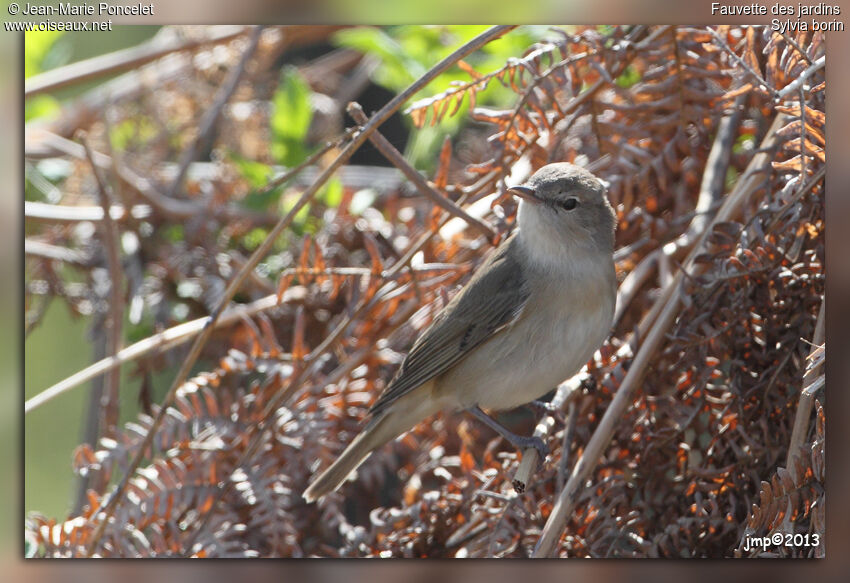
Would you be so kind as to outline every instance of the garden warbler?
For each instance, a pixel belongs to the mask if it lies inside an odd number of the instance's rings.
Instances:
[[[435,318],[414,344],[391,383],[371,408],[369,422],[342,453],[302,494],[309,503],[334,490],[376,449],[440,410],[468,410],[518,447],[537,447],[544,459],[545,447],[539,438],[515,436],[480,409],[505,410],[536,400],[581,368],[608,335],[614,312],[617,285],[613,260],[615,214],[607,199],[604,185],[590,172],[569,163],[553,163],[540,168],[525,184],[508,190],[521,198],[518,210],[518,228],[478,269],[469,282]]]

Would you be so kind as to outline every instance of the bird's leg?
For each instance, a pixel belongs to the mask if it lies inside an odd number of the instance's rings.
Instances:
[[[543,413],[555,413],[560,409],[551,403],[537,399],[529,402],[528,404],[539,411]]]
[[[533,447],[538,451],[541,463],[547,456],[549,452],[548,448],[541,438],[536,436],[521,436],[514,433],[509,430],[482,410],[477,405],[467,410],[474,416],[495,431],[509,442],[515,447],[521,450],[531,447]]]
[[[564,411],[560,408],[552,404],[552,403],[539,400],[534,400],[526,404],[532,409],[537,411],[541,418],[546,415],[552,415],[559,423],[563,424],[565,420],[564,415]]]

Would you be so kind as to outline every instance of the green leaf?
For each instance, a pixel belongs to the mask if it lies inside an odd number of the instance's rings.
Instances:
[[[144,147],[148,142],[156,137],[158,133],[158,129],[148,117],[143,115],[138,115],[123,120],[111,128],[109,136],[111,143],[113,149],[123,151],[132,148],[137,148]]]
[[[53,48],[56,42],[64,33],[63,31],[29,31],[24,33],[24,53],[25,79],[38,74],[45,70],[45,61]],[[52,63],[53,66],[57,66],[62,63]]]
[[[272,99],[272,112],[270,122],[272,137],[271,151],[274,158],[280,163],[289,167],[295,166],[306,158],[308,151],[305,142],[312,118],[312,110],[310,101],[311,89],[294,67],[288,67],[282,71],[278,87]]]
[[[375,82],[393,91],[398,91],[404,88],[426,72],[426,67],[411,56],[411,45],[418,39],[414,37],[407,42],[404,46],[382,29],[370,27],[359,27],[342,30],[335,34],[333,40],[339,46],[357,50],[365,54],[379,58],[381,63],[374,75]]]
[[[640,74],[633,66],[628,66],[625,70],[615,81],[618,86],[628,89],[640,81]]]
[[[230,161],[233,162],[242,178],[249,182],[252,187],[257,188],[264,187],[268,182],[274,170],[269,165],[246,158],[233,151],[228,151],[227,156]]]
[[[269,233],[263,228],[255,228],[248,232],[243,238],[242,243],[248,251],[253,251],[265,240]]]
[[[25,120],[28,121],[39,118],[49,118],[55,116],[60,109],[59,103],[53,96],[41,94],[34,97],[26,101],[25,108]]]
[[[319,197],[326,206],[330,208],[336,208],[342,200],[343,194],[343,187],[342,183],[338,177],[334,177],[328,181],[319,194]]]

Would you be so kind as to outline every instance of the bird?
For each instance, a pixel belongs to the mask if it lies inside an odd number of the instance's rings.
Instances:
[[[334,462],[317,477],[302,495],[310,503],[337,489],[372,452],[439,411],[468,411],[519,448],[536,447],[544,459],[547,449],[539,437],[515,435],[485,412],[512,409],[539,399],[565,379],[578,372],[610,333],[618,285],[613,261],[616,215],[608,200],[605,185],[589,171],[572,163],[560,162],[543,165],[525,183],[507,189],[520,198],[517,214],[517,229],[490,254],[467,283],[439,313],[416,340],[390,383],[372,406],[365,426]]]

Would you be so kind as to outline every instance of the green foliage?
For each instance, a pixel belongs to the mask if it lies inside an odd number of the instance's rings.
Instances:
[[[247,250],[252,251],[256,249],[264,241],[268,234],[267,230],[263,228],[257,227],[248,232],[242,239],[242,244]]]
[[[282,186],[265,192],[264,188],[268,183],[273,174],[273,170],[269,165],[253,160],[248,159],[231,150],[227,154],[228,159],[235,165],[241,177],[247,181],[252,189],[241,201],[242,205],[253,210],[266,210],[280,199]]]
[[[424,64],[413,55],[403,44],[403,39],[394,38],[384,29],[365,27],[356,27],[340,30],[335,37],[335,42],[340,46],[351,48],[380,59],[381,64],[376,70],[373,76],[373,81],[393,91],[399,91],[411,83],[426,71]]]
[[[641,76],[637,69],[629,65],[625,70],[615,81],[618,86],[622,88],[627,89],[638,83],[641,79]]]
[[[326,206],[330,208],[334,208],[338,206],[342,200],[343,194],[343,185],[341,181],[338,177],[332,177],[326,184],[319,193],[319,197]]]
[[[56,42],[65,34],[60,31],[32,31],[25,33],[24,60],[24,68],[25,78],[31,77],[44,71],[64,64],[70,56],[70,52],[67,46]],[[27,100],[25,107],[25,120],[48,117],[56,114],[59,109],[59,102],[50,95],[39,95]]]
[[[281,72],[279,86],[272,99],[272,112],[270,122],[272,137],[271,152],[276,161],[288,167],[294,166],[301,162],[310,154],[305,142],[312,118],[312,111],[310,101],[311,91],[309,86],[294,67],[288,67]]]
[[[380,63],[373,74],[374,82],[396,93],[402,90],[457,47],[485,31],[489,27],[477,25],[423,26],[404,25],[384,28],[360,27],[341,30],[334,37],[334,42],[339,46],[355,49],[378,59]],[[468,104],[465,100],[456,115],[444,118],[438,128],[414,129],[410,123],[411,136],[404,156],[416,167],[428,171],[434,170],[439,149],[446,134],[455,135],[468,118]],[[531,26],[516,30],[488,44],[466,60],[469,64],[482,74],[502,67],[507,60],[521,54],[532,44],[550,34],[547,27]],[[496,82],[479,93],[478,104],[505,107],[513,102],[516,95]],[[467,82],[471,80],[468,73],[456,66],[437,77],[426,89],[428,96],[445,91],[454,82]],[[418,94],[411,99],[415,100],[426,95]]]
[[[63,36],[64,32],[60,31],[31,31],[25,33],[24,60],[24,67],[25,79],[49,69],[54,68],[65,63],[70,55],[69,50],[56,45],[56,41]]]
[[[157,133],[157,128],[149,118],[145,116],[138,116],[126,119],[111,127],[109,137],[113,149],[119,151],[124,151],[130,148],[144,146],[147,142],[155,137]]]
[[[33,119],[42,118],[47,118],[55,115],[59,110],[59,104],[56,99],[49,95],[38,95],[27,100],[25,107],[25,121],[29,121]]]

